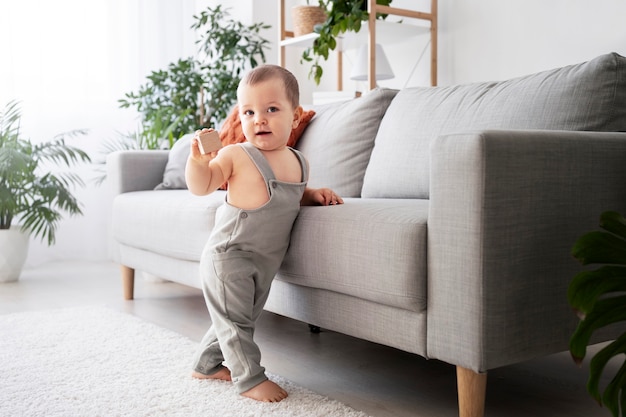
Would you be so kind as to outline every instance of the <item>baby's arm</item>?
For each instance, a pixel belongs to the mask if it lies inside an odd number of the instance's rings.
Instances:
[[[227,168],[231,165],[228,163],[229,159],[225,154],[228,152],[217,153],[221,151],[210,152],[204,155],[200,151],[198,141],[199,131],[197,131],[191,143],[190,154],[186,163],[185,176],[188,189],[194,194],[199,195],[205,195],[214,191],[224,183],[229,177],[225,171],[232,172]]]
[[[307,187],[304,192],[303,196],[301,200],[301,206],[324,205],[330,205],[343,204],[343,199],[335,193],[335,192],[328,188],[319,188],[315,189]]]

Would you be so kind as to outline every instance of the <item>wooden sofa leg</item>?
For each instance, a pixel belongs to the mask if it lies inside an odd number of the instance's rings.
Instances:
[[[121,272],[123,289],[124,299],[127,300],[132,300],[134,297],[134,281],[135,269],[122,265],[121,266]]]
[[[457,366],[457,381],[458,395],[459,417],[484,417],[484,411],[486,392],[487,373],[477,373],[471,370]]]

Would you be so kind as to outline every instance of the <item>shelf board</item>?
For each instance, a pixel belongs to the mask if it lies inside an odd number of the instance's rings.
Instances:
[[[403,42],[415,37],[430,33],[430,25],[417,25],[409,23],[390,22],[386,20],[377,20],[376,25],[376,42],[384,46]],[[369,36],[369,29],[366,23],[358,33],[348,32],[342,35],[338,47],[341,50],[358,49],[362,44],[367,44]]]
[[[430,27],[428,23],[421,25],[410,23],[391,22],[386,20],[378,20],[376,23],[376,42],[385,45],[403,42],[411,38],[429,33]],[[357,48],[363,44],[367,43],[369,30],[367,22],[363,22],[361,29],[358,33],[348,32],[339,37],[338,50],[343,51]],[[314,40],[320,35],[314,33],[287,39],[280,42],[280,46],[290,47],[294,46],[307,48],[313,45]]]
[[[306,48],[312,46],[315,39],[319,37],[319,35],[315,33],[311,33],[302,36],[291,38],[286,39],[280,42],[280,46],[298,46]]]

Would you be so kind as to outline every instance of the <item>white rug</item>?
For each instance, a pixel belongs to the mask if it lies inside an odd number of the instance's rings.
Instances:
[[[290,395],[285,401],[273,404],[262,403],[239,396],[230,383],[219,381],[200,381],[190,377],[190,362],[197,346],[194,342],[178,334],[129,315],[104,307],[82,307],[65,309],[4,315],[0,316],[0,416],[64,416],[200,416],[241,417],[264,416],[296,417],[323,416],[368,417],[340,403],[297,386],[281,377],[270,375],[270,378],[285,388]]]

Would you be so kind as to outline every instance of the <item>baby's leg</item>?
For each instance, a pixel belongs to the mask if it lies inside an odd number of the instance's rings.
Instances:
[[[288,397],[288,393],[278,385],[268,379],[240,395],[259,401],[266,402],[279,402]]]
[[[200,348],[195,357],[193,366],[192,377],[200,379],[215,379],[231,381],[231,374],[230,370],[222,365],[224,358],[222,353],[215,333],[214,326],[211,326],[203,338],[200,344]]]
[[[256,287],[255,278],[257,271],[255,264],[250,260],[251,255],[246,252],[233,251],[214,255],[216,275],[210,274],[204,282],[205,286],[205,295],[214,330],[226,364],[232,373],[232,379],[239,393],[244,392],[266,380],[265,369],[260,365],[261,357],[260,349],[253,339],[255,322],[258,317],[254,309],[256,294]],[[195,370],[205,374],[213,374],[217,369],[205,370],[196,367]]]

